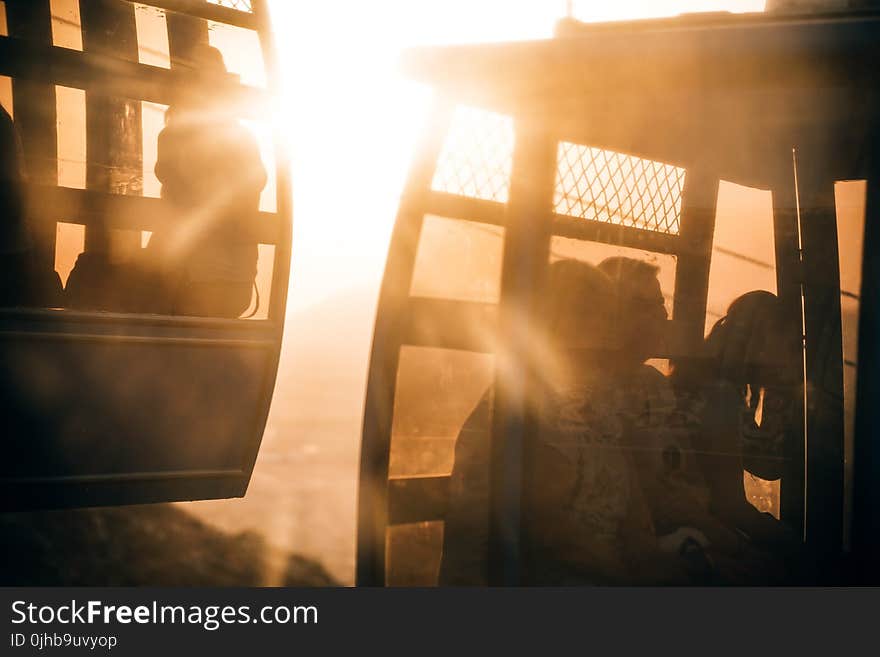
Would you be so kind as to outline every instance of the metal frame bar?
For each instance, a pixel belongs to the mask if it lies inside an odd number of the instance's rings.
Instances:
[[[430,214],[463,220],[502,226],[505,226],[507,207],[502,203],[430,190],[425,193],[425,202],[426,214]],[[405,197],[402,203],[406,203]]]
[[[259,2],[253,2],[253,12],[246,12],[200,0],[126,0],[132,3],[136,2],[169,11],[188,15],[206,20],[210,20],[246,29],[257,30],[261,26],[263,15]]]
[[[519,119],[515,125],[516,142],[511,179],[499,308],[499,357],[504,360],[496,370],[495,403],[490,442],[490,483],[488,580],[491,585],[519,585],[521,580],[522,560],[522,527],[521,508],[523,484],[523,456],[535,419],[529,416],[527,400],[531,398],[535,384],[529,372],[528,354],[532,336],[523,329],[523,317],[533,317],[536,296],[548,268],[557,163],[557,142],[541,123]]]
[[[167,204],[159,198],[114,194],[91,190],[35,185],[30,185],[28,191],[32,215],[37,223],[50,222],[53,226],[57,222],[81,224],[85,226],[104,225],[109,228],[131,230],[155,230],[174,221]],[[278,245],[282,240],[280,213],[258,212],[254,214],[254,221],[249,225],[253,236],[262,244]]]
[[[880,487],[878,483],[880,479],[880,406],[880,329],[880,150],[880,130],[875,123],[874,133],[868,141],[872,161],[869,169],[866,204],[864,250],[860,304],[859,342],[854,454],[852,548],[855,557],[853,567],[854,583],[875,585],[880,584],[880,560],[876,557],[880,551]],[[874,98],[878,98],[875,85]]]
[[[676,253],[678,257],[675,276],[674,309],[674,320],[678,325],[687,327],[686,341],[698,353],[703,337],[708,298],[709,278],[720,180],[714,173],[695,167],[687,171],[682,199],[681,228]]]
[[[792,360],[803,358],[804,338],[802,330],[802,299],[803,271],[798,242],[799,231],[793,177],[789,176],[775,185],[772,191],[775,252],[777,271],[777,292],[786,322],[785,330],[792,343]],[[791,466],[782,477],[780,488],[780,517],[799,535],[803,535],[805,519],[805,501],[804,488],[806,482],[804,464],[806,454],[805,439],[806,423],[794,427],[785,450]],[[796,400],[795,411],[796,417],[804,417],[806,408],[802,395]],[[790,166],[779,162],[780,171],[790,170]]]
[[[833,581],[835,566],[842,552],[844,497],[844,438],[843,367],[837,226],[834,181],[825,170],[820,155],[809,158],[814,161],[812,171],[803,157],[799,159],[799,174],[802,203],[802,221],[804,261],[804,296],[808,402],[807,411],[805,533],[807,544],[821,556],[820,575],[824,583]]]
[[[393,409],[400,349],[405,342],[403,322],[399,319],[409,303],[409,294],[423,217],[427,211],[427,196],[451,116],[451,106],[441,98],[436,104],[428,121],[415,163],[406,184],[405,202],[401,204],[392,234],[377,312],[369,369],[361,446],[356,569],[356,584],[362,586],[383,586],[386,580],[386,531],[388,524],[388,473]]]
[[[143,141],[140,101],[86,92],[86,188],[100,192],[113,193],[113,175],[119,168],[139,170],[143,168]],[[113,0],[92,0],[80,6],[83,52],[138,63],[137,31],[134,5],[117,3]],[[128,231],[111,236],[102,214],[85,231],[85,252],[118,255],[110,252],[120,250],[124,253],[133,253],[140,245],[140,234]]]
[[[653,251],[666,254],[677,254],[681,247],[681,240],[679,236],[614,224],[562,215],[554,214],[551,219],[553,235],[581,240]]]
[[[91,93],[146,101],[167,105],[172,103],[175,89],[184,88],[188,83],[187,76],[177,71],[106,56],[37,43],[9,36],[0,38],[0,74],[14,78],[82,89]],[[262,89],[235,83],[227,83],[231,107],[245,109],[256,107],[264,113],[269,106],[268,96]]]
[[[243,497],[247,489],[248,478],[245,473],[238,474],[219,472],[214,474],[181,472],[179,477],[176,473],[150,478],[129,480],[112,477],[102,481],[83,480],[24,482],[7,484],[5,480],[0,480],[0,510],[12,511],[91,507],[105,504],[104,500],[111,498],[119,500],[119,504],[138,504]],[[173,489],[174,495],[168,495]]]
[[[247,348],[266,349],[274,346],[274,341],[268,338],[262,339],[211,338],[199,337],[167,336],[160,337],[154,336],[91,333],[60,331],[44,331],[40,332],[26,331],[9,331],[0,329],[0,340],[18,340],[57,341],[138,344],[147,344],[169,346],[191,346],[221,348]]]
[[[19,78],[13,77],[13,96],[16,110],[15,124],[21,136],[27,170],[31,180],[47,184],[57,183],[57,170],[55,163],[57,132],[56,101],[55,87],[42,80]],[[6,3],[8,30],[13,37],[50,47],[52,43],[50,4],[48,0],[11,0]],[[56,232],[54,227],[39,225],[34,227],[35,251],[42,267],[54,263],[56,244]],[[4,56],[0,54],[0,62],[4,62]]]

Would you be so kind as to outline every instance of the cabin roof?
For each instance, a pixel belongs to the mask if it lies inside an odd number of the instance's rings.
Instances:
[[[715,169],[720,176],[758,186],[769,186],[790,159],[793,145],[833,162],[834,175],[853,176],[861,172],[847,168],[852,149],[878,121],[877,73],[880,51],[880,12],[841,15],[793,16],[713,14],[679,18],[592,25],[562,20],[553,39],[526,42],[411,49],[404,57],[403,70],[409,77],[429,84],[456,103],[472,105],[536,121],[562,138],[688,167],[698,165]]]
[[[640,89],[646,85],[707,88],[736,85],[858,83],[880,53],[880,12],[796,17],[759,14],[714,14],[618,23],[587,24],[569,20],[559,21],[554,39],[510,43],[414,48],[405,53],[402,68],[407,76],[434,86],[454,96],[481,98],[488,102],[574,97],[609,90]]]

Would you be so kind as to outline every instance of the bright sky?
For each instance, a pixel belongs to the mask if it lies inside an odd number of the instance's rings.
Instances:
[[[329,0],[325,2],[271,1],[287,95],[284,101],[284,115],[289,118],[294,187],[294,245],[290,310],[301,308],[348,287],[367,284],[374,287],[382,275],[387,245],[405,175],[430,98],[429,90],[401,78],[396,71],[399,54],[407,46],[549,38],[556,20],[566,14],[565,0]],[[668,15],[697,11],[763,11],[764,0],[618,0],[614,2],[581,0],[572,2],[575,17],[585,20],[609,20]]]

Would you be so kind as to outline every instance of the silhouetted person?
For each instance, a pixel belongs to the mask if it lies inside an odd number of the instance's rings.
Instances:
[[[544,585],[661,582],[682,577],[684,565],[659,553],[650,514],[629,455],[622,397],[616,394],[614,379],[607,377],[616,301],[610,279],[591,264],[564,259],[552,265],[538,316],[545,332],[532,353],[522,355],[538,373],[541,398],[529,400],[529,410],[537,419],[537,433],[526,440],[522,495],[523,583]],[[440,583],[446,585],[486,584],[487,574],[489,494],[489,428],[492,394],[489,390],[458,436],[450,485],[450,503],[445,525]]]
[[[267,179],[255,137],[238,121],[222,90],[229,85],[229,77],[220,50],[201,43],[193,48],[188,59],[196,73],[166,112],[165,125],[158,138],[158,154],[155,173],[162,185],[161,196],[166,205],[169,223],[154,230],[147,245],[121,276],[121,309],[136,312],[237,318],[250,306],[257,271],[258,249],[253,223],[257,218],[260,196]]]
[[[699,462],[710,488],[712,513],[747,536],[752,544],[789,555],[797,548],[797,540],[791,531],[769,514],[759,511],[747,500],[742,473],[746,470],[766,480],[776,480],[782,476],[788,436],[795,422],[795,402],[798,392],[797,367],[790,359],[795,350],[785,341],[784,320],[777,296],[765,291],[754,291],[741,296],[731,304],[725,317],[716,323],[706,339],[704,358],[677,365],[672,379],[686,410],[697,422],[694,441],[698,443]]]
[[[756,552],[735,528],[712,513],[711,491],[693,444],[693,427],[682,421],[676,409],[676,398],[668,379],[645,361],[662,353],[667,316],[656,267],[644,261],[616,256],[600,263],[599,268],[611,278],[616,290],[619,352],[605,373],[616,382],[617,394],[622,397],[622,416],[627,425],[627,436],[645,498],[650,506],[655,529],[661,548],[689,560],[691,583],[704,584],[731,582],[753,573],[763,573],[763,555]]]
[[[27,217],[24,185],[26,178],[21,144],[12,119],[7,110],[0,105],[0,306],[57,306],[60,302],[61,283],[57,273],[46,266],[40,266],[36,256]]]
[[[669,583],[684,576],[684,563],[660,554],[651,515],[632,458],[632,439],[627,418],[630,410],[614,373],[619,363],[618,293],[612,280],[597,267],[573,260],[563,260],[552,265],[540,317],[547,332],[547,349],[539,352],[550,356],[538,365],[543,398],[537,402],[538,434],[526,444],[524,459],[523,504],[523,549],[526,580],[537,585]]]

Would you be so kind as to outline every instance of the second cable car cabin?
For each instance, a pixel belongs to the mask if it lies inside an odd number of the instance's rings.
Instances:
[[[415,50],[406,61],[407,72],[437,89],[434,113],[406,187],[391,244],[377,318],[364,422],[357,583],[372,585],[623,583],[866,582],[875,576],[877,435],[877,224],[880,20],[873,14],[843,16],[707,16],[595,26],[563,21],[551,41]],[[662,341],[652,337],[658,315],[635,311],[641,303],[663,304]],[[554,388],[553,371],[560,368],[576,383]],[[563,260],[584,273],[567,278],[556,275]],[[559,321],[576,328],[562,340]],[[558,289],[568,281],[577,293]]]
[[[0,473],[0,504],[6,509],[89,506],[242,496],[247,488],[268,412],[280,350],[290,254],[290,185],[285,162],[277,149],[270,120],[277,83],[268,11],[264,2],[239,0],[176,0],[136,3],[117,0],[8,0],[0,3],[0,94],[3,107],[2,228],[2,307],[0,311],[0,403],[4,424]]]

